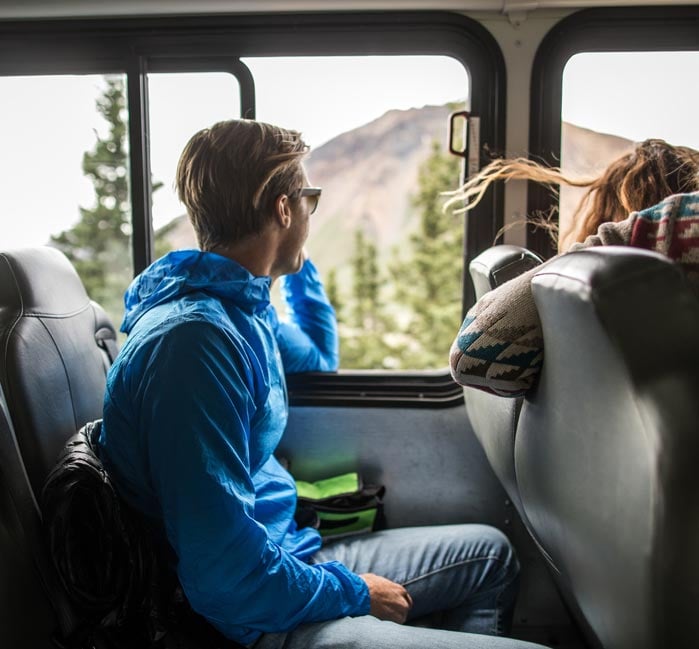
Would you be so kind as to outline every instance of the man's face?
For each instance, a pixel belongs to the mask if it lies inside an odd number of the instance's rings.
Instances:
[[[296,273],[301,269],[305,257],[303,248],[309,234],[310,214],[317,202],[317,197],[303,197],[290,198],[288,203],[291,214],[291,224],[284,234],[279,246],[278,263],[279,275]],[[303,186],[308,188],[309,182],[304,170],[303,175]]]

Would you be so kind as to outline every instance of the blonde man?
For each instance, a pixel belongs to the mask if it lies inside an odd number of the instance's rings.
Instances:
[[[348,647],[512,647],[520,643],[494,638],[402,626],[408,618],[444,608],[452,628],[498,633],[505,628],[512,606],[518,564],[504,535],[486,526],[456,526],[388,531],[323,546],[315,528],[298,528],[294,519],[296,500],[294,481],[273,456],[285,428],[288,414],[284,372],[336,370],[338,345],[334,313],[315,268],[302,251],[321,191],[309,184],[301,162],[308,149],[297,132],[248,120],[221,122],[194,135],[183,152],[177,171],[177,189],[195,229],[200,249],[171,252],[138,275],[126,293],[126,314],[122,328],[129,336],[109,374],[99,454],[128,502],[153,521],[164,547],[173,551],[177,576],[192,607],[231,640],[258,648],[339,646]],[[291,323],[280,323],[269,301],[270,284],[279,277],[292,317]]]

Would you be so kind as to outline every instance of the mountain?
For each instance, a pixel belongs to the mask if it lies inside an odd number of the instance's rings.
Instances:
[[[311,153],[306,166],[311,183],[323,186],[323,194],[308,244],[309,251],[321,269],[342,265],[351,256],[354,232],[361,228],[381,253],[387,255],[392,247],[401,243],[416,224],[418,216],[410,203],[415,192],[420,164],[429,156],[434,140],[446,147],[448,118],[450,110],[448,106],[426,106],[419,109],[389,111],[377,119],[355,130],[342,134]]]
[[[354,232],[360,227],[376,245],[382,258],[387,259],[392,248],[404,241],[417,224],[418,215],[411,204],[411,198],[416,191],[419,166],[429,156],[434,139],[446,146],[449,105],[390,111],[369,123],[336,137],[312,152],[305,164],[311,184],[323,187],[323,195],[317,212],[313,215],[308,246],[309,252],[322,272],[345,266],[352,253]],[[634,147],[630,140],[563,123],[562,128],[562,165],[567,173],[576,176],[595,176],[613,159]],[[194,235],[185,217],[181,216],[158,231],[173,248],[194,246]],[[582,190],[564,188],[561,193],[561,214],[570,213]],[[457,182],[455,177],[453,186],[443,190],[455,189]]]

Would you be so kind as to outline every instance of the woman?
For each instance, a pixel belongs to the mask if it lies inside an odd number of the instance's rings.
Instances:
[[[494,161],[452,195],[444,209],[463,200],[465,206],[455,211],[464,212],[477,204],[490,184],[496,180],[525,179],[552,185],[561,183],[588,188],[577,208],[571,225],[560,238],[559,250],[575,250],[596,245],[626,245],[657,251],[678,262],[686,272],[689,280],[699,290],[699,152],[685,147],[673,147],[662,140],[652,139],[639,144],[634,151],[614,161],[599,178],[592,180],[577,180],[566,177],[559,169],[545,167],[524,159]],[[505,396],[519,396],[532,386],[543,362],[543,342],[540,323],[531,292],[530,282],[538,267],[484,295],[469,311],[451,348],[450,363],[452,375],[457,382]]]

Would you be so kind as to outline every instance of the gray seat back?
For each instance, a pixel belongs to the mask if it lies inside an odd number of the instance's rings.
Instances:
[[[512,399],[490,394],[473,388],[463,388],[467,414],[471,425],[484,450],[494,472],[521,516],[522,508],[517,486],[514,463],[514,446],[518,419],[522,402],[521,398]],[[469,268],[477,299],[489,291],[540,264],[542,260],[532,252],[522,247],[511,245],[498,245],[490,248],[479,255],[470,263]]]
[[[608,649],[650,649],[695,647],[699,636],[699,552],[699,308],[699,303],[679,268],[656,253],[621,248],[596,248],[560,257],[534,278],[532,286],[543,328],[545,351],[543,370],[536,389],[523,403],[515,445],[516,479],[529,527],[554,567],[561,588],[579,610],[601,645]]]

